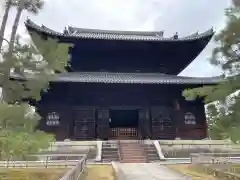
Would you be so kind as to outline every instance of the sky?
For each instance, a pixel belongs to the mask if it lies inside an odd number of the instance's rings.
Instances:
[[[115,30],[128,30],[151,31],[164,31],[164,36],[171,36],[177,32],[179,33],[179,36],[185,36],[197,32],[203,32],[213,27],[216,31],[224,27],[225,22],[224,9],[230,5],[230,0],[146,0],[79,0],[46,0],[44,8],[38,15],[33,15],[25,12],[22,16],[20,25],[18,29],[18,33],[28,40],[29,36],[24,26],[24,21],[28,17],[39,25],[43,24],[53,30],[62,31],[67,25],[84,28],[108,29]],[[189,76],[202,77],[215,76],[221,73],[219,69],[211,65],[210,64],[207,59],[211,56],[212,49],[216,46],[212,40],[205,49],[180,75]],[[16,11],[12,8],[6,32],[6,37],[8,37]],[[3,5],[0,8],[0,19],[3,14]]]

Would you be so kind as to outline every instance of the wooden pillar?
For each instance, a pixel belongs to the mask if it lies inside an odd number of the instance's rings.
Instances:
[[[178,100],[176,98],[175,102],[174,107],[175,105],[174,109],[173,120],[175,128],[176,136],[176,138],[180,138],[181,134],[180,135],[181,128],[180,130],[180,125],[182,122],[180,120],[182,116],[181,109],[180,105]]]
[[[98,113],[97,128],[97,135],[99,139],[104,140],[108,140],[110,133],[110,127],[109,123],[110,115],[109,109],[98,109]]]
[[[149,112],[148,108],[144,108],[146,109],[140,109],[139,112],[139,132],[143,139],[147,139],[151,138],[150,122]]]
[[[182,111],[179,109],[175,109],[174,112],[173,118],[176,134],[176,138],[180,138],[181,140],[182,134],[182,128],[184,124],[183,118],[184,120],[184,115]]]

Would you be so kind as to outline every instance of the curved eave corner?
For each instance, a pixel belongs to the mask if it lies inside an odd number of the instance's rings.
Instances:
[[[117,40],[138,41],[147,41],[156,42],[161,41],[165,42],[186,41],[192,41],[206,39],[206,38],[210,40],[213,35],[214,35],[214,31],[213,28],[205,32],[201,33],[195,33],[189,36],[185,37],[174,37],[167,37],[159,36],[157,31],[155,36],[152,36],[153,32],[147,34],[146,32],[137,32],[137,30],[135,35],[134,32],[129,33],[129,35],[127,31],[117,31],[97,30],[83,29],[79,28],[79,30],[74,32],[69,33],[69,30],[67,33],[63,33],[55,31],[45,26],[44,25],[40,26],[36,24],[29,19],[24,23],[29,32],[33,31],[45,34],[48,36],[61,38],[72,39],[96,39],[113,40]]]

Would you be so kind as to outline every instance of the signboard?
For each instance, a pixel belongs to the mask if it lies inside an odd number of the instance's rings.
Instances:
[[[48,113],[46,120],[46,125],[51,126],[58,126],[60,123],[60,118],[59,114],[55,112],[50,112],[52,113]]]

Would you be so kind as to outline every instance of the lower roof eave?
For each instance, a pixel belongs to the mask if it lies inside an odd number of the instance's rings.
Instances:
[[[92,83],[115,84],[181,84],[206,85],[211,85],[220,83],[224,80],[220,77],[197,78],[171,75],[156,73],[123,73],[103,72],[74,72],[70,73],[64,73],[55,75],[51,81],[52,82],[61,82],[84,83]],[[33,75],[26,78],[20,77],[21,76],[14,74],[16,75],[12,75],[12,78],[18,80],[34,79]]]

